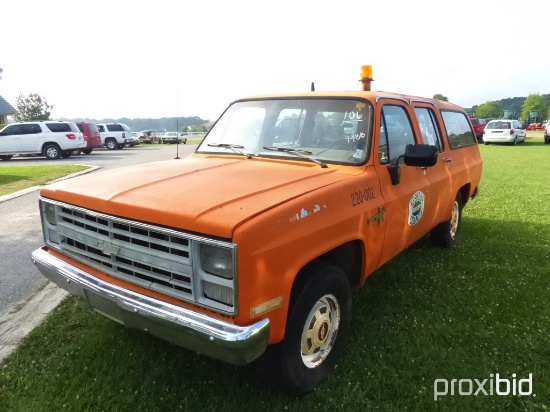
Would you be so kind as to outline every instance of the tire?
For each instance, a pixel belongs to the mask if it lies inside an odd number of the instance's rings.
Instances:
[[[117,149],[118,145],[117,141],[115,139],[111,138],[110,138],[106,140],[105,145],[106,146],[108,150],[113,150]]]
[[[65,159],[70,157],[73,154],[71,150],[66,150],[68,151],[62,151],[61,156],[61,157]]]
[[[1,155],[0,158],[1,160],[6,161],[10,160],[13,156],[14,155]]]
[[[328,375],[334,367],[339,358],[349,331],[351,319],[351,294],[349,282],[343,271],[328,263],[317,262],[310,265],[297,281],[292,292],[285,337],[283,341],[268,348],[262,359],[265,366],[261,369],[268,375],[265,377],[285,393],[296,396],[301,396],[317,387]]]
[[[88,148],[81,151],[84,154],[88,155],[92,153],[93,149],[94,148]]]
[[[118,144],[117,147],[117,149],[122,150],[125,146],[125,144]]]
[[[430,236],[433,243],[437,246],[445,248],[449,248],[454,246],[456,242],[456,238],[459,230],[462,216],[463,203],[460,194],[457,194],[453,206],[450,219],[447,221],[441,223],[430,231]]]
[[[58,159],[61,155],[61,151],[58,145],[54,143],[49,143],[51,144],[46,144],[43,149],[43,153],[45,157],[49,160],[54,160]]]

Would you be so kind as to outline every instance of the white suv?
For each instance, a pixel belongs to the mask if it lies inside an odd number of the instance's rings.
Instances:
[[[97,125],[99,131],[102,144],[110,150],[116,149],[120,149],[124,148],[126,144],[134,146],[135,142],[132,137],[130,128],[126,124],[120,123],[101,123]]]
[[[549,119],[546,123],[545,128],[544,139],[544,143],[546,144],[550,144],[550,121]]]
[[[50,120],[48,121],[35,121],[21,122],[10,124],[0,130],[0,159],[5,160],[9,160],[15,155],[42,155],[50,159],[67,158],[71,155],[73,150],[85,148],[87,144],[75,123],[71,122]]]

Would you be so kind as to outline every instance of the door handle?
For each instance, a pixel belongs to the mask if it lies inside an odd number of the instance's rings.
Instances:
[[[443,160],[446,162],[451,162],[452,160],[452,158],[450,157],[445,157]]]

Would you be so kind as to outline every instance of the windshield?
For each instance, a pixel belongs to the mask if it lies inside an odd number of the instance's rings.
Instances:
[[[233,155],[237,153],[249,156],[264,156],[306,159],[339,164],[360,164],[366,162],[370,138],[372,119],[372,106],[367,102],[353,99],[305,98],[301,99],[256,100],[237,102],[231,105],[218,121],[197,149],[198,153],[213,152]]]

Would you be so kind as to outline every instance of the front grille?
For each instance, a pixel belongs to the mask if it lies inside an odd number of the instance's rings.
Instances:
[[[192,266],[191,239],[184,234],[168,229],[161,228],[95,213],[84,209],[55,205],[55,230],[57,234],[57,247],[62,253],[112,276],[183,300],[195,301]]]

